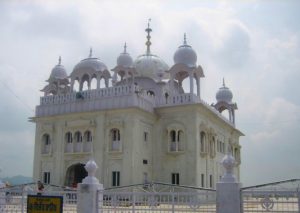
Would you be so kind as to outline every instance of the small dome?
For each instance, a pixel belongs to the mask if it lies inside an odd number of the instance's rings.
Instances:
[[[169,68],[167,64],[159,57],[150,53],[145,54],[141,55],[134,61],[134,66],[138,74],[141,76],[149,77],[156,80],[167,79],[168,77],[168,73],[166,72]]]
[[[190,45],[187,45],[186,38],[185,34],[184,36],[184,41],[183,45],[179,46],[179,47],[176,51],[173,58],[175,64],[181,63],[185,64],[190,67],[196,67],[197,59],[197,55],[195,51],[194,51]]]
[[[126,49],[127,47],[125,42],[124,48],[124,52],[120,54],[118,58],[117,59],[117,65],[119,66],[128,67],[132,67],[133,63],[133,60],[130,55],[126,52]]]
[[[233,95],[231,91],[228,87],[225,86],[225,83],[223,79],[223,87],[220,88],[216,94],[216,98],[218,102],[224,102],[231,103],[232,101]]]
[[[59,62],[52,70],[50,75],[50,79],[63,79],[67,78],[67,73],[65,68],[62,64],[61,66],[61,57],[59,57]]]

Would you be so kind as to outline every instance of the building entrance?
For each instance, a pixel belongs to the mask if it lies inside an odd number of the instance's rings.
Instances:
[[[66,176],[65,185],[68,186],[73,187],[77,187],[77,184],[82,182],[82,181],[88,174],[85,169],[83,164],[78,163],[71,166],[67,169]]]

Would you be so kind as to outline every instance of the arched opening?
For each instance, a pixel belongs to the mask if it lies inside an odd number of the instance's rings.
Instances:
[[[93,76],[91,80],[91,89],[97,89],[97,80],[96,76]]]
[[[82,180],[88,175],[87,172],[84,167],[84,164],[82,164],[78,163],[71,166],[67,169],[65,183],[66,186],[74,187],[78,187],[77,186],[78,183],[82,183]]]
[[[74,82],[73,91],[79,92],[80,88],[79,80],[77,78]]]
[[[50,144],[51,146],[50,135],[48,134],[44,134],[42,137],[42,154],[48,154],[50,151]]]
[[[105,84],[105,80],[102,76],[100,80],[100,88],[106,88]]]

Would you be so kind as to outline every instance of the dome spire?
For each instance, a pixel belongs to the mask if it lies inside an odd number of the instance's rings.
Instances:
[[[148,27],[144,30],[147,32],[147,36],[146,39],[147,37],[147,42],[146,43],[147,49],[146,53],[147,55],[150,54],[150,49],[151,43],[150,38],[151,40],[150,32],[152,32],[152,29],[150,27],[150,23],[151,19],[148,19]]]
[[[89,58],[92,58],[92,50],[93,52],[92,48],[93,47],[90,47]]]
[[[223,87],[225,87],[225,80],[223,76]]]
[[[184,40],[183,44],[186,45],[187,45],[186,34],[185,32],[184,35]]]
[[[58,65],[61,65],[61,56],[59,56]]]
[[[126,54],[127,52],[127,45],[125,41],[124,48],[124,52],[122,52]]]

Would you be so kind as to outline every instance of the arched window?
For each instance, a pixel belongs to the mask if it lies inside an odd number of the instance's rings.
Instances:
[[[209,149],[210,152],[210,156],[213,157],[215,156],[215,138],[213,135],[212,139],[209,144],[210,148],[209,146],[210,150]]]
[[[110,139],[111,137],[110,144],[110,151],[121,151],[121,143],[120,130],[116,128],[110,130]]]
[[[92,135],[91,130],[90,132],[89,130],[85,132],[84,135],[84,140],[83,151],[86,152],[90,152],[92,147],[91,145],[92,139]]]
[[[85,141],[88,142],[92,142],[92,135],[90,131],[86,131],[84,134]]]
[[[76,132],[75,135],[75,141],[78,142],[82,142],[82,136],[80,132]]]
[[[68,152],[72,152],[73,148],[73,143],[72,145],[73,139],[72,134],[71,132],[67,132],[65,135],[65,152],[70,153]]]
[[[74,146],[74,151],[77,152],[81,152],[82,150],[82,136],[81,132],[77,131],[78,132],[75,132],[74,136],[76,144],[75,142]]]
[[[42,137],[42,153],[45,154],[46,154],[50,153],[50,145],[51,147],[50,135],[48,134],[44,134]]]
[[[170,152],[174,152],[183,151],[184,149],[184,132],[181,130],[172,130],[170,131],[169,132],[169,150]]]
[[[200,151],[201,153],[205,153],[205,144],[206,136],[205,132],[201,131],[200,136]]]
[[[72,143],[73,142],[72,133],[71,132],[67,132],[65,136],[65,139],[66,143]]]
[[[171,142],[176,142],[176,132],[177,131],[173,130],[171,131],[170,132],[170,138]]]

